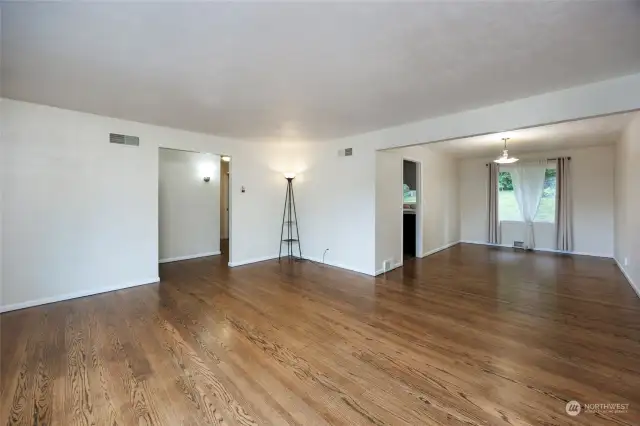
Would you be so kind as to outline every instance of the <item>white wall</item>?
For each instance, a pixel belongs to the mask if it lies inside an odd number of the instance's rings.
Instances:
[[[614,187],[614,146],[601,146],[588,148],[563,151],[542,152],[534,154],[520,156],[521,160],[552,158],[560,156],[571,156],[573,201],[574,252],[607,257],[613,257]],[[485,164],[493,159],[486,159],[467,159],[460,162],[461,241],[487,242],[487,172]],[[555,249],[555,225],[547,223],[535,223],[534,228],[537,249]],[[512,245],[514,239],[523,241],[525,225],[519,222],[508,222],[501,224],[501,244]]]
[[[459,161],[458,171],[459,171],[460,238],[462,241],[485,242],[488,240],[488,232],[487,228],[488,218],[488,202],[487,198],[488,192],[487,172],[486,161],[481,159],[469,159]]]
[[[548,222],[534,222],[533,227],[536,249],[541,250],[556,250],[556,245],[555,224]],[[515,241],[525,241],[526,227],[524,222],[516,221],[501,221],[499,230],[500,244],[512,247]],[[602,256],[611,257],[610,255],[602,254]],[[599,252],[589,253],[584,254],[596,254]]]
[[[430,254],[451,244],[459,241],[458,177],[457,162],[447,155],[433,151],[429,146],[421,146],[396,149],[376,153],[376,273],[384,272],[383,261],[391,258],[396,266],[402,263],[402,164],[403,158],[418,161],[421,165],[421,197],[418,230],[422,237],[421,252],[418,257]]]
[[[345,157],[338,154],[339,148],[345,148],[332,142],[298,144],[289,148],[291,170],[299,172],[294,182],[294,193],[297,206],[303,256],[321,262],[326,249],[325,263],[359,272],[373,275],[375,258],[375,152],[358,144],[353,144],[353,156]],[[279,194],[279,214],[281,218],[285,193],[284,178],[283,185]]]
[[[640,113],[636,113],[635,118],[628,126],[616,147],[615,174],[616,185],[615,192],[616,219],[615,224],[615,258],[640,297],[640,189],[640,170],[638,166],[640,159]]]
[[[319,260],[328,247],[327,263],[370,274],[375,274],[375,150],[500,131],[640,108],[640,74],[628,76],[332,141],[313,143],[251,143],[9,100],[1,101],[2,144],[7,147],[3,223],[3,251],[4,310],[33,303],[98,292],[157,279],[158,239],[158,201],[157,197],[158,147],[231,155],[231,195],[232,201],[230,263],[236,265],[276,256],[285,187],[282,173],[288,169],[301,173],[294,183],[301,222],[303,254]],[[142,141],[139,148],[109,146],[104,140],[109,132],[139,135]],[[354,147],[354,157],[338,157],[337,150]]]
[[[394,150],[376,152],[375,213],[375,239],[376,243],[375,260],[376,273],[381,273],[385,271],[384,262],[390,260],[390,270],[403,264],[402,241],[402,235],[403,193],[402,189],[403,175],[403,161],[401,153]]]
[[[158,178],[159,146],[209,153],[225,153],[233,156],[231,189],[232,195],[231,245],[230,260],[233,265],[276,256],[285,183],[282,174],[290,159],[286,153],[296,151],[274,143],[249,143],[27,103],[3,99],[0,105],[3,147],[6,151],[3,224],[3,310],[135,285],[158,281]],[[140,136],[140,147],[108,144],[108,132]],[[246,186],[245,194],[239,189]]]
[[[159,147],[231,155],[231,176],[230,265],[234,266],[277,257],[286,182],[282,175],[286,170],[299,172],[294,185],[300,223],[303,255],[320,261],[328,247],[326,263],[373,275],[374,253],[374,168],[366,168],[375,153],[356,147],[354,157],[339,157],[337,145],[330,143],[299,143],[245,142],[116,119],[34,104],[3,99],[0,105],[3,147],[7,151],[3,222],[3,258],[4,304],[0,309],[5,310],[95,293],[158,280],[158,179]],[[140,148],[107,143],[109,132],[140,136]]]
[[[482,134],[492,133],[636,109],[640,108],[640,74],[627,76],[494,105],[359,135],[338,139],[324,146],[332,154],[339,149],[353,147],[358,158],[351,163],[354,167],[345,171],[347,176],[368,177],[368,182],[375,182],[376,150]],[[312,201],[318,205],[338,205],[341,200],[358,200],[357,210],[349,211],[340,221],[340,229],[345,230],[344,237],[335,241],[343,241],[362,255],[347,254],[358,258],[359,264],[366,264],[369,258],[368,267],[358,269],[373,274],[377,269],[375,242],[369,237],[375,233],[375,188],[365,184],[351,187],[342,187],[335,193],[327,190]],[[324,217],[317,217],[317,229],[330,230],[335,221]],[[332,173],[331,155],[327,155],[323,167],[326,173]],[[476,227],[475,240],[486,241],[486,232]],[[472,197],[485,196],[484,191]]]
[[[460,240],[459,221],[459,201],[458,162],[446,155],[432,151],[429,146],[424,146],[422,158],[422,185],[423,201],[422,206],[423,212],[422,216],[423,220],[423,255],[427,254],[456,242]]]
[[[159,156],[159,256],[160,262],[185,259],[220,254],[220,156],[212,154],[200,153],[168,149],[160,149]],[[204,175],[210,176],[209,182],[204,181]]]

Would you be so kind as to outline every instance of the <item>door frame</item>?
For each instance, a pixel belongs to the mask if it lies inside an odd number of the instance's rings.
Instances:
[[[399,218],[400,220],[400,252],[402,255],[399,264],[404,265],[404,196],[403,192],[404,178],[404,161],[412,162],[416,164],[416,244],[416,258],[420,258],[424,257],[423,252],[423,219],[422,168],[422,161],[413,157],[403,155],[401,158],[401,180],[400,184],[402,201]]]
[[[221,218],[221,224],[226,222],[226,233],[224,236],[221,231],[221,239],[226,239],[230,241],[230,231],[231,209],[231,186],[230,182],[231,176],[231,161],[225,162],[221,160],[221,195],[222,193],[222,189],[226,184],[226,210],[223,212],[225,216]],[[227,164],[227,171],[222,173],[222,166],[223,162]]]
[[[201,154],[207,154],[219,156],[222,163],[221,157],[224,155],[230,157],[228,174],[229,172],[228,210],[229,208],[228,217],[228,238],[229,242],[228,247],[228,265],[231,266],[233,262],[232,259],[233,230],[232,225],[233,198],[232,186],[233,156],[230,155],[207,151],[201,151],[193,149],[185,149],[168,146],[159,145],[156,150],[156,156],[155,160],[156,164],[156,208],[157,206],[156,215],[156,258],[159,259],[160,245],[160,213],[159,209],[160,173],[160,150],[163,149]]]

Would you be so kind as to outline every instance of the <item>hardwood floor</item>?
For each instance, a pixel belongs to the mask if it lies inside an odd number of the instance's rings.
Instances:
[[[640,418],[640,301],[611,260],[525,253],[473,245],[459,245],[424,259],[408,261],[405,266],[377,279],[309,262],[289,264],[270,261],[229,270],[223,256],[161,265],[161,283],[3,314],[1,318],[1,423],[39,425],[115,425],[388,424],[500,425],[535,424],[609,424],[638,425]],[[627,412],[566,414],[565,405],[570,399],[589,404],[614,403],[629,404]]]

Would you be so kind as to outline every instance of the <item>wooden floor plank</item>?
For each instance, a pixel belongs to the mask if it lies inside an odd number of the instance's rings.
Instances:
[[[294,263],[271,261],[229,269],[225,255],[162,265],[160,283],[0,315],[0,359],[0,422],[11,425],[206,425],[319,424],[536,425],[636,425],[640,417],[640,301],[611,259],[518,252],[507,249],[461,244],[423,259],[406,260],[404,267],[375,278],[310,262]],[[629,404],[627,412],[582,413],[575,417],[567,416],[564,405],[571,399],[590,404],[609,403]]]

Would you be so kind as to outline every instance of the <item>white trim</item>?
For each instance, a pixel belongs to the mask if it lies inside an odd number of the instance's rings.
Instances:
[[[358,273],[367,275],[372,277],[372,274],[363,270],[340,264],[326,261],[322,263],[322,259],[313,257],[303,256],[304,259],[314,262],[321,265],[325,265]]]
[[[424,253],[420,256],[417,257],[418,259],[423,258],[430,255],[435,253],[449,248],[460,243],[460,241],[457,241],[450,243],[438,248],[429,251]],[[387,271],[386,272],[388,272],[399,267],[403,266],[403,262],[399,262],[392,266],[392,268]],[[377,276],[385,273],[384,269],[380,269],[375,272],[375,276]]]
[[[234,170],[236,161],[234,161],[234,158],[231,154],[231,161],[229,162],[228,177],[229,181],[228,182],[228,222],[227,226],[228,236],[228,261],[231,263],[235,258],[233,247],[234,247],[233,215],[234,209],[234,193],[235,193],[233,185]]]
[[[159,277],[150,278],[126,283],[122,285],[112,286],[104,288],[87,290],[56,296],[49,297],[8,305],[0,306],[0,313],[18,310],[57,302],[105,293],[148,284],[157,283],[161,280]]]
[[[462,244],[472,244],[490,246],[503,247],[512,248],[512,246],[501,244],[497,244],[479,241],[465,240],[460,240],[459,243]]]
[[[613,259],[613,256],[611,254],[607,254],[589,253],[584,252],[566,251],[551,249],[539,248],[541,249],[534,249],[534,251],[550,252],[555,253],[574,255],[590,256],[595,257],[608,258]]]
[[[424,253],[420,256],[422,258],[433,254],[443,250],[447,249],[460,243],[460,241],[454,241],[456,242],[449,243],[443,246],[429,251]]]
[[[376,276],[386,273],[384,272],[389,272],[395,269],[403,266],[403,262],[402,261],[393,265],[389,270],[385,271],[383,270],[385,269],[381,269],[377,271],[376,271],[374,276]]]
[[[621,271],[627,280],[630,285],[637,295],[639,298],[640,296],[640,287],[637,286],[633,281],[627,272],[618,261],[618,260],[614,258],[615,261],[618,267]]]
[[[230,267],[235,267],[254,263],[266,261],[276,259],[278,258],[278,255],[269,255],[271,256],[266,256],[257,258],[249,259],[243,261],[235,262],[229,262],[228,265]]]
[[[229,176],[228,209],[228,234],[227,238],[229,241],[228,249],[230,262],[234,256],[232,247],[234,239],[233,235],[232,216],[234,202],[233,199],[233,173],[235,165],[235,161],[233,161],[233,156],[229,154],[224,154],[225,155],[231,157],[231,161],[228,162],[229,166],[228,172]],[[204,154],[210,154],[222,156],[223,154],[207,151],[201,151],[177,148],[161,144],[157,146],[156,166],[156,170],[159,170],[160,164],[160,149],[169,149]],[[159,263],[163,263],[180,260],[186,260],[190,257],[185,257],[184,259],[176,258],[171,258],[159,260]],[[159,228],[156,234],[156,241],[159,241]],[[159,221],[159,210],[156,214],[156,221]],[[156,250],[156,256],[159,256],[159,246]],[[159,191],[159,176],[156,181]],[[210,255],[220,255],[219,251]],[[0,99],[8,99],[6,98],[2,98],[0,95]],[[197,256],[206,256],[204,254]]]
[[[588,256],[606,258],[613,258],[613,256],[609,254],[601,254],[581,252],[570,251],[562,251],[558,250],[541,248],[537,248],[532,251],[543,252],[547,252],[563,254]],[[465,240],[461,240],[460,243],[472,244],[481,245],[501,247],[509,248],[513,248],[513,245],[499,244],[494,244],[486,242]]]
[[[423,258],[438,252],[441,251],[445,250],[456,245],[460,243],[462,241],[454,241],[456,242],[449,243],[443,246],[429,251],[422,254],[423,255],[416,257],[419,258]],[[385,271],[388,272],[399,267],[403,266],[403,262],[399,262],[392,266],[393,267],[387,271]],[[381,274],[385,273],[384,269],[380,269],[375,272],[375,276],[381,275]]]
[[[193,259],[210,256],[220,255],[221,251],[217,250],[219,251],[195,254],[191,255],[181,256],[171,258],[161,259],[160,258],[159,263],[168,263],[178,261]]]
[[[525,225],[526,223],[525,221],[521,220],[499,220],[500,225],[502,223],[514,225]],[[554,221],[539,221],[535,220],[531,223],[536,224],[550,224],[555,225],[555,218]]]
[[[303,259],[307,260],[312,261],[318,264],[330,266],[355,272],[371,276],[372,274],[369,272],[343,265],[330,262],[324,262],[319,258],[311,257],[307,256],[303,256]],[[229,262],[228,267],[234,267],[239,266],[271,260],[278,259],[278,255],[271,255],[273,256],[268,256],[256,258],[234,263]],[[402,266],[401,262],[399,265]]]
[[[417,193],[415,214],[416,218],[416,226],[415,230],[416,238],[416,243],[415,252],[417,257],[422,252],[423,246],[423,196],[422,192],[423,188],[423,177],[422,160],[417,159],[409,155],[402,155],[401,160],[401,180],[399,184],[401,198],[400,209],[400,253],[404,253],[404,194],[403,190],[404,180],[404,161],[412,162],[416,164],[416,195]],[[402,261],[398,264],[402,265]],[[394,269],[399,266],[394,266]]]

